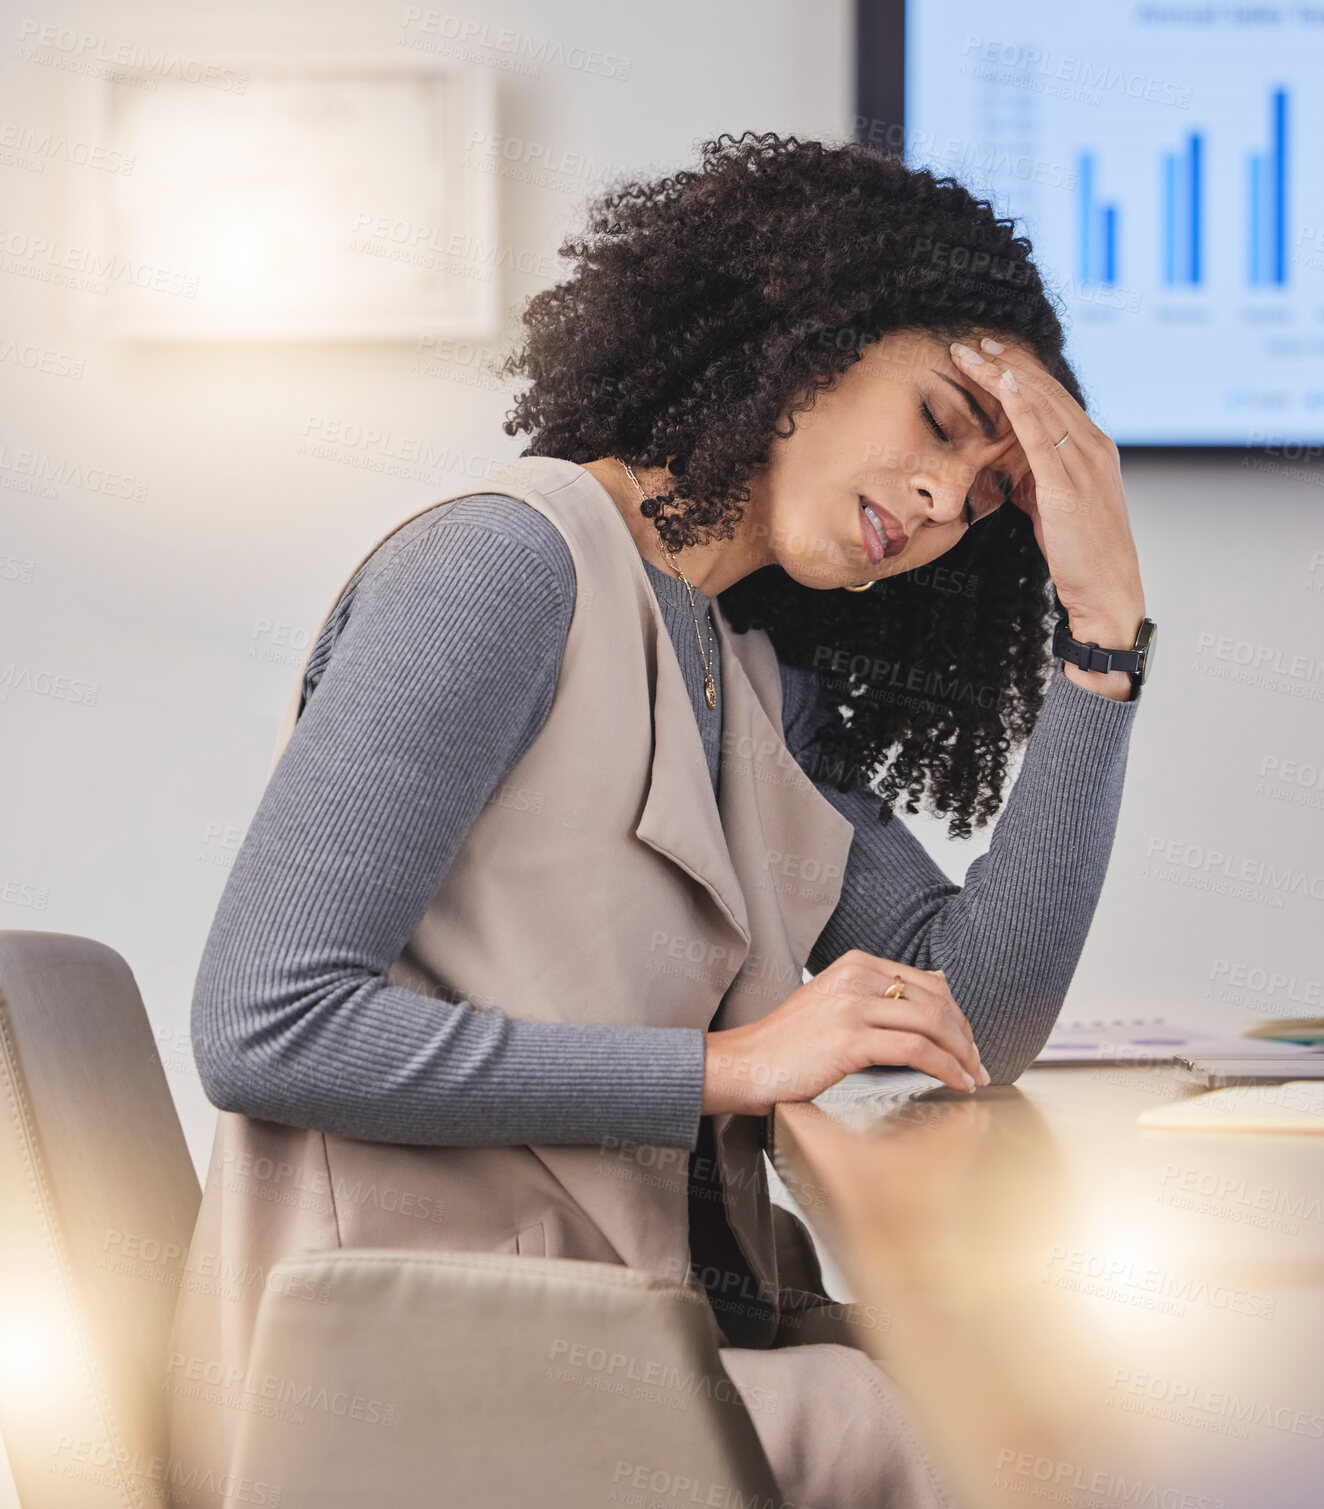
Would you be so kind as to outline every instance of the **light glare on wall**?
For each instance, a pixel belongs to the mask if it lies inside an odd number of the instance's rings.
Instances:
[[[424,335],[486,339],[496,333],[502,308],[495,181],[467,159],[467,147],[493,132],[492,84],[485,70],[411,56],[406,59],[228,59],[225,71],[245,80],[242,92],[159,78],[151,89],[106,81],[103,127],[116,150],[135,161],[133,174],[107,175],[103,237],[114,253],[146,271],[139,278],[118,280],[105,301],[103,334],[131,339],[414,340]]]
[[[232,303],[257,303],[272,297],[275,259],[275,229],[269,220],[255,212],[236,211],[220,215],[209,225],[204,223],[206,262],[200,271],[200,280],[209,284],[214,282],[223,297]]]

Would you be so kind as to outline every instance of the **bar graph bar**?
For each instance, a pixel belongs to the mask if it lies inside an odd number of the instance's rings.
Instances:
[[[1163,282],[1171,287],[1177,285],[1198,286],[1202,280],[1203,140],[1199,133],[1191,132],[1183,153],[1165,153],[1163,157],[1162,190]]]
[[[1261,251],[1264,222],[1261,205],[1262,191],[1261,178],[1262,158],[1257,154],[1252,154],[1249,160],[1248,209],[1249,255],[1249,282],[1254,286],[1262,282]]]
[[[1080,153],[1078,161],[1079,203],[1080,275],[1082,282],[1116,283],[1118,275],[1119,251],[1119,212],[1115,203],[1102,203],[1095,200],[1095,158],[1093,153]]]
[[[1253,286],[1282,286],[1286,284],[1287,110],[1287,90],[1278,86],[1270,96],[1269,146],[1262,152],[1250,154],[1247,161],[1248,282]]]

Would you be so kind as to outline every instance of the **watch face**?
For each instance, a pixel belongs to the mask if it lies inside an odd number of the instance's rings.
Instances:
[[[1154,657],[1157,634],[1157,627],[1153,620],[1147,618],[1143,621],[1138,637],[1138,647],[1144,650],[1142,662],[1138,675],[1140,685],[1144,685],[1150,672]]]

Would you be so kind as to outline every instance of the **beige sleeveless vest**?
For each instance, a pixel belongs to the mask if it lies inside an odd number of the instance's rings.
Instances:
[[[777,658],[766,632],[734,633],[713,604],[723,683],[720,801],[715,798],[687,685],[635,543],[614,502],[589,471],[564,459],[525,457],[505,466],[484,488],[523,499],[544,514],[566,539],[577,575],[576,601],[550,715],[532,745],[484,807],[388,980],[418,992],[538,1020],[720,1029],[758,1020],[797,988],[811,947],[837,904],[853,830],[800,769],[784,746]],[[225,1464],[242,1407],[216,1403],[217,1380],[242,1379],[258,1301],[273,1261],[295,1248],[378,1246],[523,1253],[615,1262],[690,1283],[686,1150],[631,1145],[444,1148],[366,1143],[222,1112],[172,1341],[168,1378],[175,1460]],[[714,1121],[727,1218],[766,1300],[776,1298],[777,1276],[759,1118],[723,1116]],[[273,769],[301,713],[302,665],[277,738]],[[378,538],[341,584],[324,623],[356,570],[387,538],[432,501]]]

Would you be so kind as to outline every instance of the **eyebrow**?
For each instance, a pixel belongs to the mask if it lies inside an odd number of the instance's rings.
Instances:
[[[994,423],[966,388],[934,367],[933,372],[960,393],[986,438],[995,438],[998,432]]]

